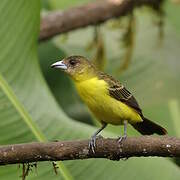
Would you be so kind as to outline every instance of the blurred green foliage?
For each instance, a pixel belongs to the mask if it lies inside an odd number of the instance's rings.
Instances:
[[[94,37],[94,27],[90,27],[68,33],[66,41],[62,40],[62,35],[58,36],[52,40],[38,44],[37,42],[40,17],[40,5],[38,0],[26,1],[21,0],[15,1],[10,1],[2,0],[0,6],[0,25],[1,23],[0,36],[1,40],[0,47],[0,127],[0,144],[22,143],[25,142],[37,141],[37,137],[33,130],[37,132],[42,132],[43,136],[49,140],[63,140],[83,138],[89,138],[96,129],[94,122],[87,109],[82,103],[78,96],[70,79],[62,73],[58,71],[50,69],[50,64],[66,56],[74,54],[83,55],[93,60],[94,55],[94,51],[86,51],[87,44],[91,42]],[[180,101],[180,63],[179,59],[180,51],[179,23],[180,7],[167,1],[164,7],[166,13],[164,31],[164,37],[160,47],[158,43],[158,28],[154,23],[157,17],[149,10],[145,8],[135,11],[136,24],[135,43],[133,51],[131,63],[125,71],[117,76],[116,72],[117,68],[121,66],[123,62],[123,56],[126,48],[120,45],[124,30],[120,28],[109,28],[108,22],[101,26],[101,35],[103,40],[107,62],[106,61],[105,71],[112,74],[124,84],[137,98],[146,116],[166,127],[170,135],[179,136],[180,132],[178,128],[179,121]],[[180,175],[179,167],[174,163],[168,159],[162,158],[133,158],[126,161],[113,162],[106,160],[95,159],[89,160],[63,162],[67,169],[60,167],[61,171],[58,175],[54,174],[53,169],[50,163],[39,163],[37,173],[31,172],[27,179],[67,179],[71,179],[68,174],[75,179],[116,179],[125,179],[129,180],[134,179],[146,180],[155,179],[178,179]],[[63,1],[53,0],[44,0],[42,6],[43,9],[61,9],[87,2],[88,1],[76,0]],[[21,174],[21,170],[14,165],[0,167],[0,179],[4,180],[13,179],[17,179]],[[120,127],[109,126],[103,133],[104,136],[110,136],[117,137],[121,131]],[[27,123],[24,117],[19,113],[18,108],[25,111],[30,118]],[[137,132],[128,126],[128,135],[133,135],[140,136]],[[32,130],[29,124],[34,124],[38,128]],[[8,90],[12,92],[14,96],[7,96]],[[6,84],[8,88],[3,88]],[[16,105],[12,104],[16,101]],[[1,80],[4,79],[5,83]]]

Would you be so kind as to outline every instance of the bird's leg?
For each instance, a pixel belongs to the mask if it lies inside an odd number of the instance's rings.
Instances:
[[[89,149],[91,149],[93,153],[95,153],[96,139],[97,135],[107,126],[107,124],[103,122],[102,125],[102,127],[95,132],[91,137],[90,141],[89,142]]]
[[[123,139],[124,140],[125,140],[127,136],[127,127],[128,121],[126,119],[124,122],[123,120],[124,128],[124,132],[123,136],[119,137],[118,139],[118,143],[121,143]]]

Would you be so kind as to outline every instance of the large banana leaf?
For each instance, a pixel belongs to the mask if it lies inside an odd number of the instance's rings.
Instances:
[[[73,121],[72,119],[68,118],[58,105],[52,95],[42,75],[39,65],[37,55],[37,41],[39,26],[39,16],[40,12],[39,1],[35,0],[27,1],[22,0],[12,1],[2,0],[0,6],[0,37],[1,41],[0,46],[0,144],[20,143],[41,140],[58,140],[84,138],[88,138],[95,129],[87,125]],[[107,179],[146,179],[177,179],[180,175],[179,169],[169,160],[161,158],[133,158],[126,161],[113,162],[108,160],[85,160],[64,162],[67,168],[66,172],[61,164],[61,175],[56,176],[54,173],[50,163],[38,163],[37,173],[32,171],[27,179],[61,179],[66,176],[66,179],[70,179],[67,172],[76,179]],[[4,180],[13,179],[18,179],[22,171],[15,165],[10,165],[8,166],[0,167],[0,179]],[[164,172],[160,173],[163,168]]]

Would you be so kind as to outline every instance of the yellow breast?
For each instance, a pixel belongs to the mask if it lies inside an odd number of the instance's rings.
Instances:
[[[134,123],[142,121],[141,117],[140,116],[136,111],[125,104],[113,98],[109,95],[108,86],[108,85],[104,80],[100,80],[97,78],[91,78],[91,79],[84,81],[80,82],[76,82],[75,84],[79,94],[82,99],[87,105],[92,112],[98,119],[100,121],[104,121],[104,122],[116,125],[122,124],[123,120],[128,120],[130,124],[131,123]]]

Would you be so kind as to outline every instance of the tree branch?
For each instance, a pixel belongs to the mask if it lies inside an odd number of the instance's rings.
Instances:
[[[115,18],[121,16],[127,15],[130,12],[135,8],[140,6],[145,5],[149,6],[155,9],[159,9],[160,6],[163,0],[109,0],[99,0],[94,2],[93,2],[83,6],[71,8],[67,10],[63,11],[58,11],[49,13],[49,14],[42,18],[40,26],[40,32],[39,39],[40,41],[48,39],[58,34],[68,32],[75,29],[85,27],[89,25],[95,25],[103,22],[110,19],[111,18]]]
[[[14,145],[0,146],[0,165],[12,164],[21,163],[27,163],[41,161],[57,161],[81,159],[96,158],[106,158],[112,160],[120,160],[121,158],[138,157],[145,156],[145,157],[149,156],[172,157],[180,157],[180,139],[173,137],[161,137],[145,136],[140,137],[130,137],[123,141],[122,144],[119,144],[116,139],[108,139],[98,138],[97,141],[96,153],[94,155],[88,148],[88,144],[89,140],[64,141],[59,142],[39,143],[16,144]]]

